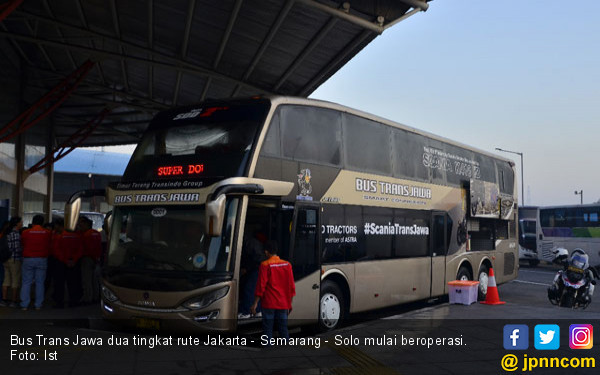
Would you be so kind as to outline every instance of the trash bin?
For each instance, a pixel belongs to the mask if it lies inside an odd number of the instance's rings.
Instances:
[[[448,282],[449,288],[449,300],[450,304],[458,304],[469,305],[477,302],[478,292],[478,281],[461,280],[457,280]]]

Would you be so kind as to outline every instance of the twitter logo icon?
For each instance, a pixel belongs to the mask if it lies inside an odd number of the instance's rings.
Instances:
[[[547,324],[542,325],[536,325],[534,329],[534,345],[536,349],[541,350],[557,350],[560,345],[560,327],[557,325]]]

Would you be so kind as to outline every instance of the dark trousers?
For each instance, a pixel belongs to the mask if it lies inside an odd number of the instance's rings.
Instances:
[[[270,309],[262,308],[262,318],[263,334],[267,336],[269,340],[273,337],[273,329],[276,325],[280,337],[283,338],[289,339],[289,334],[287,326],[288,322],[288,310],[280,309]]]
[[[53,273],[54,289],[53,298],[58,307],[64,306],[65,286],[67,287],[69,295],[69,305],[73,306],[79,303],[82,295],[81,282],[81,271],[78,263],[71,267],[62,262],[58,261],[55,264],[55,268]]]

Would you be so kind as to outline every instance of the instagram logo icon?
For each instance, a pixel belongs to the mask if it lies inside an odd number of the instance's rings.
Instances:
[[[593,346],[593,326],[589,324],[576,324],[574,325],[570,325],[569,332],[569,345],[571,349],[591,349]]]

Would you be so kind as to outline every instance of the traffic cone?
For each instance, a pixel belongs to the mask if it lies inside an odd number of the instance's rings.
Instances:
[[[494,275],[493,268],[490,268],[490,272],[489,277],[487,292],[485,301],[479,302],[483,304],[494,305],[505,304],[505,302],[500,300]]]

